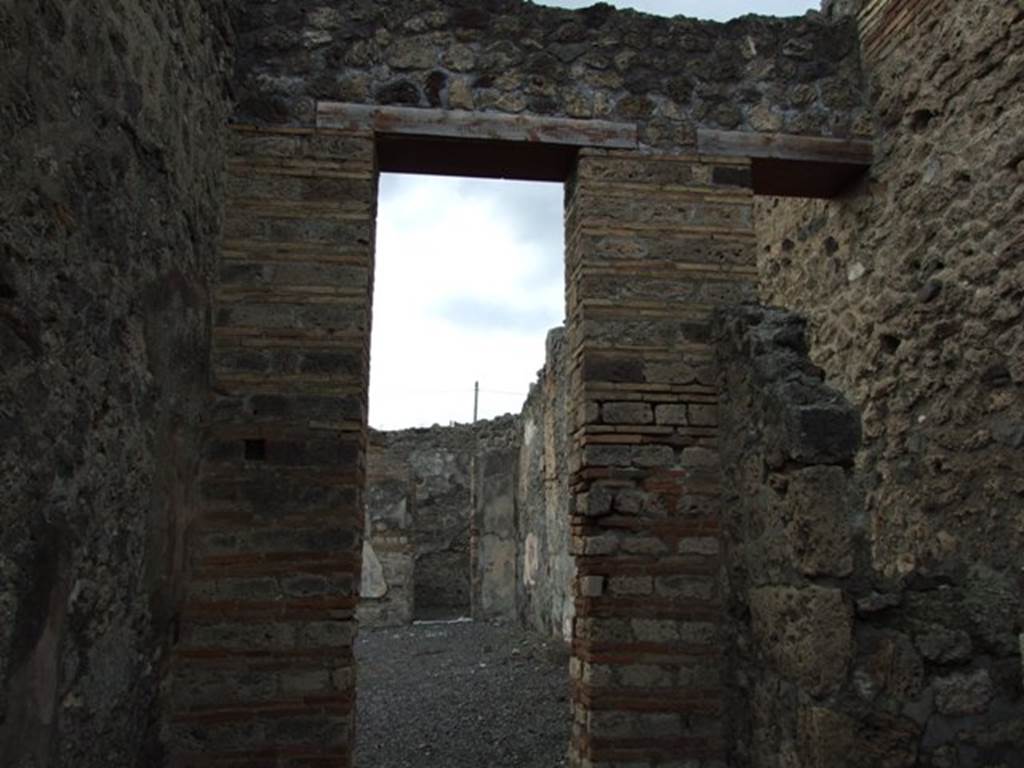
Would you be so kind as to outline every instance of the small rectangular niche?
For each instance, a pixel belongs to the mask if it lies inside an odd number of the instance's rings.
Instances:
[[[266,461],[266,440],[262,438],[256,439],[244,439],[244,456],[246,461]]]

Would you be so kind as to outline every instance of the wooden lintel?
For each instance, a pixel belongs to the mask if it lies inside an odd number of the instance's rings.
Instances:
[[[378,134],[396,136],[414,136],[475,141],[503,141],[581,147],[632,149],[638,147],[638,129],[636,123],[621,123],[597,120],[585,120],[451,110],[345,104],[334,102],[317,102],[317,126],[323,128],[364,130],[369,126]]]
[[[698,150],[700,154],[750,158],[752,162],[752,177],[754,192],[758,194],[784,196],[831,198],[840,194],[867,170],[873,162],[873,146],[871,141],[749,132],[706,130],[698,130]]]

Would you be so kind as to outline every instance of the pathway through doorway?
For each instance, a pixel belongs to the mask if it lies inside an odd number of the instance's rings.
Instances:
[[[567,684],[568,654],[563,642],[544,639],[508,624],[465,622],[425,623],[386,629],[361,629],[356,645],[359,674],[356,766],[363,768],[553,768],[565,766],[570,723]]]

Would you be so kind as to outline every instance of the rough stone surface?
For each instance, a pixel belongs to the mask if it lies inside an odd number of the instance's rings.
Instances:
[[[1005,571],[1024,543],[1019,511],[1024,488],[1012,468],[1021,466],[1021,443],[1014,438],[1024,406],[1022,305],[1024,193],[1020,172],[1021,66],[1024,14],[1018,4],[988,0],[969,4],[956,3],[908,28],[895,51],[868,64],[876,86],[877,160],[868,178],[836,202],[764,200],[757,209],[762,297],[806,314],[810,320],[812,358],[864,414],[865,449],[860,461],[871,481],[867,498],[875,566],[890,575],[937,567],[949,558],[978,559]],[[864,276],[851,283],[846,272],[855,262],[864,265]]]
[[[1013,648],[1018,595],[1005,575],[981,563],[925,577],[895,579],[872,567],[872,534],[863,521],[863,473],[842,461],[817,465],[778,460],[778,433],[792,437],[776,414],[789,408],[784,399],[798,392],[800,408],[824,403],[836,411],[854,412],[821,378],[821,371],[809,362],[805,322],[783,311],[750,306],[721,312],[715,330],[721,369],[724,505],[731,627],[731,716],[735,765],[780,766],[790,764],[864,766],[1013,765],[1014,741],[1022,730],[1019,661]],[[812,435],[817,457],[841,457]],[[794,706],[809,699],[815,703],[794,717]],[[948,763],[951,754],[961,755],[959,763]]]
[[[572,589],[575,567],[570,548],[568,445],[568,363],[564,329],[556,329],[548,334],[546,363],[524,406],[521,418],[522,432],[518,461],[517,530],[519,545],[518,613],[525,624],[544,634],[570,639],[575,606]]]
[[[840,15],[832,19],[813,13],[800,18],[746,17],[724,24],[678,17],[671,20],[601,5],[574,12],[510,0],[481,3],[408,0],[383,4],[366,0],[338,7],[249,0],[233,4],[240,49],[236,77],[239,120],[279,123],[312,123],[317,100],[412,106],[637,122],[644,144],[668,148],[694,145],[696,127],[847,136],[866,129],[865,94],[851,20]]]
[[[225,81],[231,39],[218,3],[139,0],[108,13],[84,2],[4,3],[0,11],[0,372],[0,764],[7,766],[87,766],[153,764],[158,760],[159,682],[172,636],[182,565],[182,537],[193,511],[208,374],[210,289],[223,204]]]
[[[753,642],[763,649],[767,658],[782,675],[792,678],[812,696],[821,697],[835,692],[843,683],[852,647],[852,630],[851,613],[840,590],[811,587],[800,589],[785,587],[763,587],[751,591],[749,600]]]
[[[565,765],[570,721],[567,688],[567,653],[563,642],[542,638],[506,623],[473,622],[456,624],[430,623],[392,629],[374,629],[361,632],[355,647],[359,668],[359,712],[356,764],[370,768],[420,768],[429,764],[451,768],[477,768],[482,765],[516,768],[557,768]]]
[[[0,762],[17,766],[187,764],[203,762],[288,767],[352,762],[355,623],[363,545],[366,394],[377,170],[372,132],[311,129],[317,99],[635,122],[642,151],[581,149],[567,185],[567,359],[564,457],[557,416],[544,456],[544,523],[534,476],[539,440],[522,422],[466,461],[430,454],[385,491],[369,538],[366,591],[411,613],[415,588],[523,616],[552,630],[567,617],[562,575],[574,561],[571,761],[580,766],[1000,768],[1017,765],[1024,740],[1022,551],[1022,246],[1024,150],[1020,141],[1024,9],[1010,0],[833,0],[801,20],[744,19],[722,25],[615,11],[604,4],[573,13],[515,2],[231,2],[238,29],[235,124],[224,134],[223,68],[234,40],[218,4],[9,3],[0,10],[0,351],[0,489]],[[877,131],[873,171],[833,202],[762,201],[754,211],[750,159],[693,155],[698,127],[842,136]],[[454,474],[471,490],[459,534],[444,512],[405,502],[409,478],[423,477],[431,498],[446,499]],[[805,312],[811,323],[751,306],[709,323],[711,308],[752,299],[759,278],[762,298]],[[410,553],[429,547],[416,583]],[[559,512],[565,476],[568,521]]]
[[[913,637],[939,704],[942,679],[951,668],[972,663],[992,681],[992,701],[972,695],[969,728],[917,710],[928,721],[919,759],[926,765],[988,766],[1013,763],[1006,740],[1024,716],[1021,691],[1011,670],[1020,667],[1019,635],[1024,622],[1020,550],[1024,547],[1021,417],[1024,407],[1024,323],[1024,240],[1024,147],[1018,126],[1024,117],[1024,12],[1019,3],[989,0],[973,3],[931,2],[899,31],[886,30],[888,16],[881,10],[865,21],[864,64],[873,84],[877,159],[869,175],[834,202],[762,200],[757,209],[762,297],[808,316],[811,358],[863,414],[864,447],[857,457],[857,484],[863,490],[865,551],[856,557],[861,578],[910,588],[897,605],[874,615]],[[832,13],[862,11],[833,2]]]
[[[415,618],[432,618],[470,615],[473,584],[473,527],[484,496],[477,487],[489,463],[514,473],[514,462],[495,460],[494,455],[515,445],[516,418],[508,417],[492,421],[456,426],[372,433],[368,458],[367,537],[381,564],[386,592],[361,603],[359,620],[369,626],[406,623]],[[498,556],[490,552],[482,555],[490,568]],[[514,590],[513,578],[508,577],[508,589]],[[514,570],[514,557],[508,565]],[[481,522],[486,527],[491,518]]]

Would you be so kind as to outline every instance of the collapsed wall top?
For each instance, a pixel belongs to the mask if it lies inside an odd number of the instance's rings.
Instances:
[[[363,0],[304,3],[293,0],[233,0],[234,25],[238,35],[235,79],[236,121],[309,126],[315,122],[317,100],[615,121],[637,123],[641,144],[662,149],[694,146],[698,128],[847,137],[869,132],[866,85],[860,68],[855,20],[813,13],[789,19],[748,16],[725,23],[658,17],[598,4],[577,12],[540,6],[521,0],[464,1],[406,0],[385,3]]]

